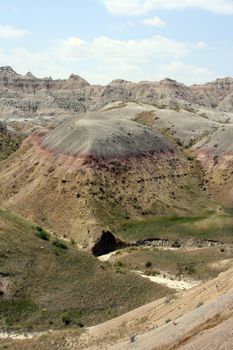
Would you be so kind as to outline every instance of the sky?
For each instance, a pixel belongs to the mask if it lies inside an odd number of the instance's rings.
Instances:
[[[67,78],[73,73],[81,76],[93,84],[106,84],[115,79],[124,79],[136,82],[146,80],[157,81],[167,77],[189,85],[196,83],[202,83],[222,77],[233,76],[233,0],[39,0],[0,0],[0,66],[10,65],[19,73],[26,74],[29,70],[37,77],[51,76],[55,78]]]

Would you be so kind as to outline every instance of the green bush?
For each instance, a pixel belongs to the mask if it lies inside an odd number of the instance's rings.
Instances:
[[[30,300],[24,299],[21,299],[17,300],[9,300],[1,301],[0,306],[0,311],[1,319],[7,326],[11,326],[15,324],[16,323],[18,324],[26,319],[36,311],[37,307]]]
[[[73,245],[77,244],[76,243],[75,239],[71,238],[70,243]]]
[[[37,237],[43,240],[48,241],[49,239],[49,235],[42,227],[38,226],[36,228],[36,233],[35,233]]]
[[[190,275],[194,274],[195,272],[196,274],[196,268],[195,263],[190,263],[189,265],[185,267],[185,271]]]
[[[70,317],[69,313],[64,313],[62,316],[62,322],[66,325],[70,325],[72,322],[71,315]]]
[[[114,267],[115,272],[120,273],[125,273],[125,265],[120,261],[115,262],[113,265],[113,269]]]
[[[68,249],[67,245],[65,243],[58,239],[57,239],[53,241],[52,240],[52,245],[57,248],[62,249]]]

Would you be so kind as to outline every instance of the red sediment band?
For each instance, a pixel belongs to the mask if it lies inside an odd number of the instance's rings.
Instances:
[[[96,163],[114,161],[114,160],[119,161],[127,161],[134,160],[141,161],[148,158],[155,158],[159,159],[163,158],[176,159],[177,155],[176,149],[171,148],[168,150],[163,150],[162,147],[159,149],[148,151],[144,151],[135,153],[131,153],[122,155],[111,155],[101,156],[93,151],[90,153],[76,153],[58,152],[54,149],[50,149],[44,145],[42,139],[44,135],[43,133],[34,133],[27,138],[23,143],[25,146],[33,144],[38,147],[47,154],[53,155],[51,156],[56,157],[62,156],[71,159],[71,157],[74,161],[79,159],[89,163]]]

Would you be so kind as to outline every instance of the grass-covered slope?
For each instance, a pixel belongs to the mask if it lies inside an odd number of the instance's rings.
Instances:
[[[118,236],[125,241],[146,240],[145,239],[157,238],[174,240],[179,239],[184,242],[189,239],[198,240],[215,240],[220,242],[233,243],[233,218],[231,212],[227,210],[216,211],[203,211],[203,215],[197,216],[177,216],[149,217],[142,220],[124,220],[118,228]]]
[[[183,248],[175,250],[169,249],[165,250],[154,247],[146,248],[137,247],[124,249],[118,252],[111,260],[112,264],[121,264],[125,269],[141,271],[150,276],[155,276],[165,271],[172,275],[181,276],[185,278],[197,280],[207,280],[215,277],[222,271],[227,270],[232,263],[233,255],[233,251],[232,247],[219,247],[207,247],[199,249],[187,249]]]
[[[147,302],[167,294],[169,290],[118,268],[112,268],[107,264],[102,263],[92,256],[77,250],[76,245],[72,242],[56,240],[45,232],[42,228],[37,227],[8,212],[0,210],[0,328],[5,329],[17,329],[24,330],[31,329],[35,330],[67,327],[72,326],[76,327],[92,325],[125,312]]]
[[[1,161],[7,158],[14,152],[18,149],[23,139],[23,137],[12,133],[8,132],[2,123],[0,121],[0,161]]]

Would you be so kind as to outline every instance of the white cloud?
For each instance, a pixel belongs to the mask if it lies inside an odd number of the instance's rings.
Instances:
[[[223,14],[233,14],[233,0],[126,0],[101,0],[106,7],[109,12],[114,15],[129,15],[127,16],[136,15],[144,15],[148,13],[153,10],[160,9],[170,10],[173,9],[182,9],[195,7],[204,10],[216,13]]]
[[[1,25],[0,23],[0,39],[10,39],[17,38],[15,39],[21,38],[25,36],[29,35],[29,32],[26,30],[19,28],[8,25]]]
[[[186,56],[196,50],[194,44],[188,44],[173,40],[163,36],[157,36],[138,40],[114,40],[108,37],[98,37],[90,41],[85,41],[77,37],[72,37],[59,41],[54,45],[43,51],[32,52],[22,48],[14,49],[7,53],[0,49],[0,65],[11,65],[18,73],[25,74],[28,70],[39,77],[51,75],[55,78],[65,78],[73,72],[82,76],[92,83],[98,83],[105,84],[116,78],[121,78],[134,81],[147,80],[156,80],[168,77],[187,83],[205,81],[214,75],[204,68],[199,67],[182,63]]]
[[[172,56],[177,58],[182,57],[189,52],[190,48],[188,44],[173,40],[163,36],[156,36],[151,38],[147,38],[139,40],[121,40],[111,39],[105,36],[98,37],[89,42],[84,42],[81,46],[78,41],[77,44],[70,47],[70,39],[63,41],[58,47],[59,52],[63,57],[67,55],[67,44],[69,48],[69,58],[74,58],[76,59],[84,55],[88,58],[94,57],[98,60],[110,62],[118,62],[121,60],[132,63],[139,62],[144,62],[151,56],[163,57]]]
[[[163,27],[165,26],[165,22],[160,19],[160,18],[156,16],[156,17],[151,18],[147,18],[142,21],[143,24],[145,25],[159,27]]]
[[[206,44],[204,41],[198,41],[194,46],[195,48],[200,49],[206,48],[207,45]]]
[[[212,80],[216,79],[216,75],[212,72],[209,70],[205,68],[190,64],[186,64],[180,61],[174,61],[167,64],[163,64],[158,67],[157,77],[161,78],[162,80],[165,76],[166,77],[173,79],[178,80],[187,84],[199,83],[203,83]]]

